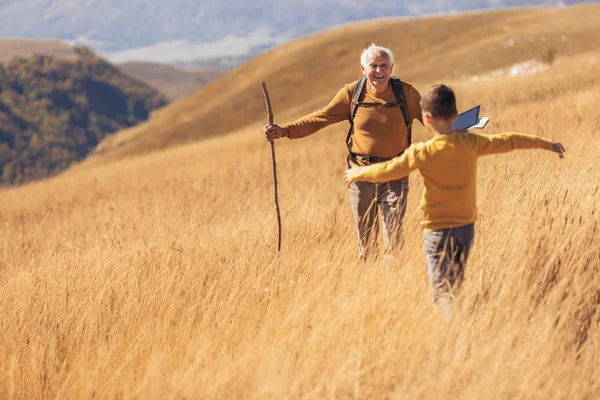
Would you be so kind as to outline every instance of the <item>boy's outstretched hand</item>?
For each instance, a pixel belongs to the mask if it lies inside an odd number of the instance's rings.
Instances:
[[[552,142],[552,151],[558,154],[561,159],[564,158],[565,150],[564,146],[561,143],[557,142]]]

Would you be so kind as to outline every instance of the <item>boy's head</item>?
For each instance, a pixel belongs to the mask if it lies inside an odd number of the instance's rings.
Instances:
[[[455,94],[451,88],[445,85],[439,84],[429,87],[421,100],[421,105],[423,121],[424,125],[429,128],[437,131],[437,128],[444,124],[454,123],[458,115],[457,111]]]

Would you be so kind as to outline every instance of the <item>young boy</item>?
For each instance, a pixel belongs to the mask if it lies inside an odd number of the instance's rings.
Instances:
[[[346,171],[346,180],[348,184],[359,181],[374,182],[385,182],[402,178],[418,168],[425,182],[421,203],[423,213],[424,243],[429,275],[431,280],[435,304],[439,304],[446,317],[451,316],[454,296],[460,286],[464,276],[464,271],[474,237],[474,223],[477,217],[476,194],[476,170],[478,156],[502,153],[517,149],[546,149],[556,153],[563,159],[565,150],[561,143],[553,143],[540,137],[515,133],[507,133],[495,135],[481,135],[466,131],[456,132],[453,127],[457,116],[456,99],[452,89],[443,85],[434,85],[428,89],[421,101],[423,124],[435,135],[430,141],[412,144],[402,155],[389,161],[362,167],[355,167]]]

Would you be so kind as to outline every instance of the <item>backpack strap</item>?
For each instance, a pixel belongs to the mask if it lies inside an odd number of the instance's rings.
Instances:
[[[359,106],[360,98],[364,90],[364,88],[367,78],[362,77],[357,81],[352,94],[351,102],[350,119],[349,117],[350,127],[347,135],[346,142],[349,154],[350,156],[351,152],[352,142],[351,137],[354,130],[353,121]]]
[[[412,124],[410,120],[406,98],[403,88],[402,82],[399,78],[395,77],[391,77],[390,80],[393,91],[397,101],[402,111],[407,129],[407,147],[411,145],[412,133]]]

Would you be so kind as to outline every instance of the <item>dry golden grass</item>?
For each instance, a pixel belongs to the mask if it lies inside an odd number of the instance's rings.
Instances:
[[[531,150],[481,159],[479,175],[479,218],[474,249],[454,318],[446,324],[431,302],[419,227],[418,204],[422,183],[418,174],[412,175],[405,248],[392,259],[380,259],[361,265],[356,259],[354,230],[343,179],[345,123],[301,141],[277,141],[280,199],[284,232],[282,256],[275,258],[276,223],[273,208],[269,146],[262,139],[260,120],[226,136],[137,157],[73,170],[54,179],[0,193],[0,398],[364,398],[431,399],[444,398],[595,399],[600,391],[600,241],[598,217],[600,210],[600,110],[600,64],[597,52],[557,58],[551,69],[529,77],[500,78],[486,83],[441,76],[433,78],[450,83],[458,93],[461,110],[479,102],[492,119],[487,132],[515,130],[539,134],[565,143],[568,158],[561,161],[549,152]],[[278,97],[273,102],[276,122],[283,113]],[[422,128],[416,136],[426,138]]]

